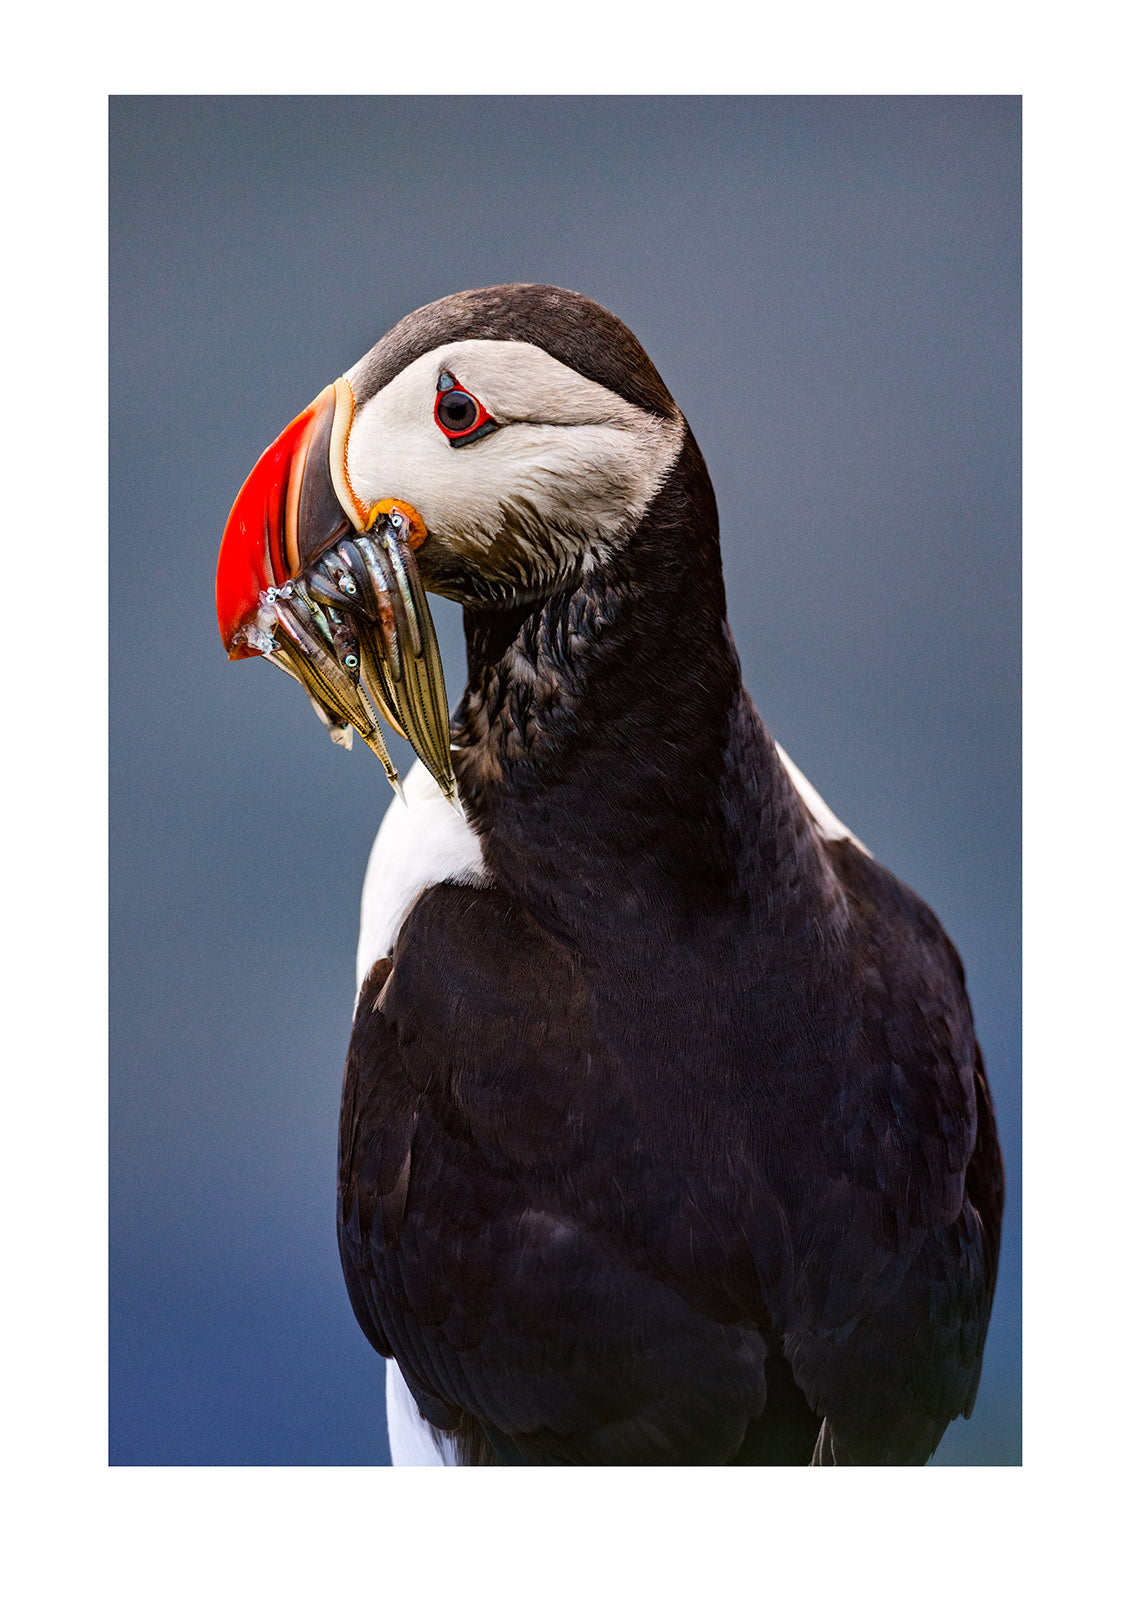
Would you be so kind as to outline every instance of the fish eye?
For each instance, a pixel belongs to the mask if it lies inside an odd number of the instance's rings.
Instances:
[[[435,421],[453,447],[469,444],[496,430],[500,426],[482,404],[470,391],[462,387],[451,372],[440,373],[434,411]]]

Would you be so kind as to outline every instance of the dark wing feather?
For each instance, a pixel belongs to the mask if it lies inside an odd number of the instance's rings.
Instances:
[[[681,1233],[671,1175],[657,1174],[649,1204],[632,1204],[617,1182],[628,1112],[615,1071],[595,1062],[582,965],[570,951],[556,947],[498,891],[441,886],[421,897],[401,936],[394,967],[380,963],[361,992],[347,1067],[341,1129],[339,1242],[351,1299],[371,1343],[396,1359],[424,1415],[440,1429],[460,1430],[474,1417],[500,1459],[542,1463],[720,1463],[736,1458],[765,1400],[765,1338],[751,1322],[721,1321],[679,1289],[679,1268],[666,1266],[664,1244]],[[817,1425],[784,1374],[804,1427],[793,1456],[807,1459]],[[774,1425],[786,1430],[789,1404]]]
[[[615,948],[593,953],[557,941],[499,890],[438,886],[417,901],[390,963],[375,967],[360,997],[343,1094],[340,1242],[352,1302],[374,1347],[395,1357],[426,1419],[479,1442],[480,1458],[537,1463],[708,1463],[809,1460],[825,1418],[817,1459],[894,1463],[926,1460],[949,1420],[973,1402],[996,1261],[1002,1187],[989,1104],[957,958],[930,911],[891,876],[848,843],[829,847],[849,916],[817,984],[807,954],[753,951],[742,993],[735,993],[735,962],[702,957],[682,979],[670,939],[644,966],[635,957],[618,992]]]
[[[821,1458],[868,1465],[926,1462],[951,1419],[972,1409],[996,1272],[1003,1186],[992,1108],[957,955],[932,912],[891,874],[847,842],[829,847],[852,906],[859,1028],[854,1051],[842,1067],[840,1091],[829,1104],[822,1140],[827,1176],[802,1214],[799,1238],[800,1322],[785,1341],[794,1374],[824,1423]]]

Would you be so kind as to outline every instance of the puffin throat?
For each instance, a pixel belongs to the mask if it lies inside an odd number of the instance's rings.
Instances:
[[[545,854],[556,882],[571,851],[587,856],[598,839],[640,863],[639,840],[699,838],[722,787],[737,709],[745,698],[737,656],[726,623],[714,490],[690,433],[666,484],[629,538],[578,577],[571,588],[525,606],[492,612],[465,610],[469,680],[453,726],[453,760],[464,802],[489,850]]]

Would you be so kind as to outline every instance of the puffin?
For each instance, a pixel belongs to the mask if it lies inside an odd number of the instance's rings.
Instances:
[[[409,314],[287,426],[237,494],[219,549],[216,613],[230,658],[267,657],[300,683],[337,744],[362,737],[396,789],[364,874],[354,1014],[341,1099],[337,1233],[346,1286],[360,1329],[385,1362],[390,1449],[394,1465],[924,1465],[951,1421],[974,1406],[997,1269],[1004,1184],[993,1110],[959,957],[933,912],[839,821],[769,733],[748,696],[727,618],[716,503],[707,467],[686,420],[639,341],[618,318],[584,295],[550,285],[510,284],[455,293]],[[467,688],[451,714],[427,594],[460,603],[466,636]],[[381,726],[403,732],[419,758],[401,781]]]

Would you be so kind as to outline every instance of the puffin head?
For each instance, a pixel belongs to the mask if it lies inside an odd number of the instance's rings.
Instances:
[[[629,539],[675,463],[686,431],[683,418],[640,343],[617,318],[583,295],[542,285],[509,285],[455,294],[405,317],[284,429],[254,467],[235,501],[224,533],[216,575],[220,634],[232,660],[265,654],[303,683],[332,734],[344,743],[356,727],[397,782],[372,706],[406,736],[450,798],[454,795],[442,670],[424,592],[428,589],[474,610],[503,608],[549,597]]]

